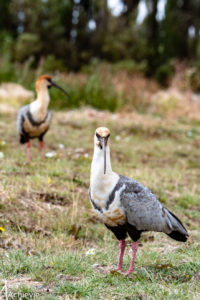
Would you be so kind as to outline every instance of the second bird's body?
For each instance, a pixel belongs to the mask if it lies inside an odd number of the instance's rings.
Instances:
[[[19,110],[18,117],[18,130],[20,134],[20,143],[24,143],[28,141],[33,138],[37,138],[41,141],[43,138],[44,134],[48,131],[50,124],[51,118],[51,114],[49,110],[48,111],[49,99],[49,95],[47,94],[43,96],[42,100],[39,98],[30,104],[23,107]]]
[[[61,90],[69,96],[68,93],[52,81],[51,76],[46,75],[42,75],[37,79],[36,84],[36,88],[37,96],[36,100],[29,104],[21,108],[18,113],[17,122],[17,126],[20,137],[20,143],[26,143],[27,149],[27,160],[30,161],[30,139],[38,138],[40,142],[41,151],[44,156],[43,149],[44,149],[43,138],[50,126],[51,118],[51,114],[48,108],[50,100],[49,92],[48,90],[51,86],[55,86]]]

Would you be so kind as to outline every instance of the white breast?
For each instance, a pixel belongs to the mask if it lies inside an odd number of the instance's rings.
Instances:
[[[30,104],[30,111],[32,115],[33,116],[35,121],[39,122],[43,121],[46,116],[47,112],[47,106],[42,103],[38,101],[35,101]]]
[[[99,184],[99,180],[91,180],[90,193],[91,191],[91,197],[96,206],[101,208],[101,212],[100,210],[94,208],[94,210],[98,217],[101,221],[102,222],[110,226],[117,226],[124,223],[126,218],[125,215],[123,207],[121,206],[120,197],[121,193],[125,188],[125,186],[123,186],[117,191],[115,193],[113,202],[110,205],[108,209],[106,207],[109,197],[116,185],[119,179],[119,175],[113,172],[112,173],[112,174],[103,175],[105,176],[104,180],[101,180],[101,185]]]
[[[116,191],[114,199],[107,210],[107,203],[109,199],[109,195],[111,194],[119,180],[119,175],[112,171],[110,160],[110,152],[109,145],[107,145],[106,150],[106,174],[104,174],[104,154],[102,150],[97,146],[95,140],[94,152],[92,164],[91,168],[90,187],[90,192],[92,200],[94,203],[93,207],[95,212],[100,220],[104,223],[110,226],[116,226],[125,222],[125,216],[124,211],[120,204],[120,196],[121,192],[124,187]],[[99,208],[100,209],[96,209],[95,206]]]

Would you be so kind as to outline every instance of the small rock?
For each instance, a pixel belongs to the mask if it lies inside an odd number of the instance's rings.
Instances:
[[[4,153],[2,152],[0,152],[0,159],[3,159],[4,157]]]
[[[58,144],[58,148],[60,149],[64,149],[64,145],[62,144]]]
[[[119,141],[121,138],[118,134],[115,138],[116,141]]]
[[[56,152],[48,152],[44,155],[46,156],[44,157],[51,158],[56,156]]]

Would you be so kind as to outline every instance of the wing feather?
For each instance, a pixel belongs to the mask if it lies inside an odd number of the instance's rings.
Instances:
[[[139,230],[150,231],[156,231],[168,233],[172,232],[173,225],[170,219],[168,214],[168,210],[161,204],[153,193],[147,188],[140,183],[132,179],[128,178],[124,176],[121,176],[121,180],[122,180],[126,187],[122,192],[121,199],[121,203],[124,207],[128,222],[129,223],[134,226]]]

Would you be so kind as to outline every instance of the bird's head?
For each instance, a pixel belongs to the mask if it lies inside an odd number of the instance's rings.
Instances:
[[[96,129],[94,139],[95,146],[97,146],[101,152],[102,151],[103,151],[104,157],[104,174],[106,174],[106,147],[108,143],[108,140],[110,136],[110,132],[108,128],[104,127],[100,127]]]
[[[52,87],[53,86],[59,89],[64,93],[70,98],[69,94],[61,87],[54,82],[52,81],[52,77],[48,75],[43,75],[39,77],[36,81],[36,90],[37,92],[42,89],[48,89]]]

